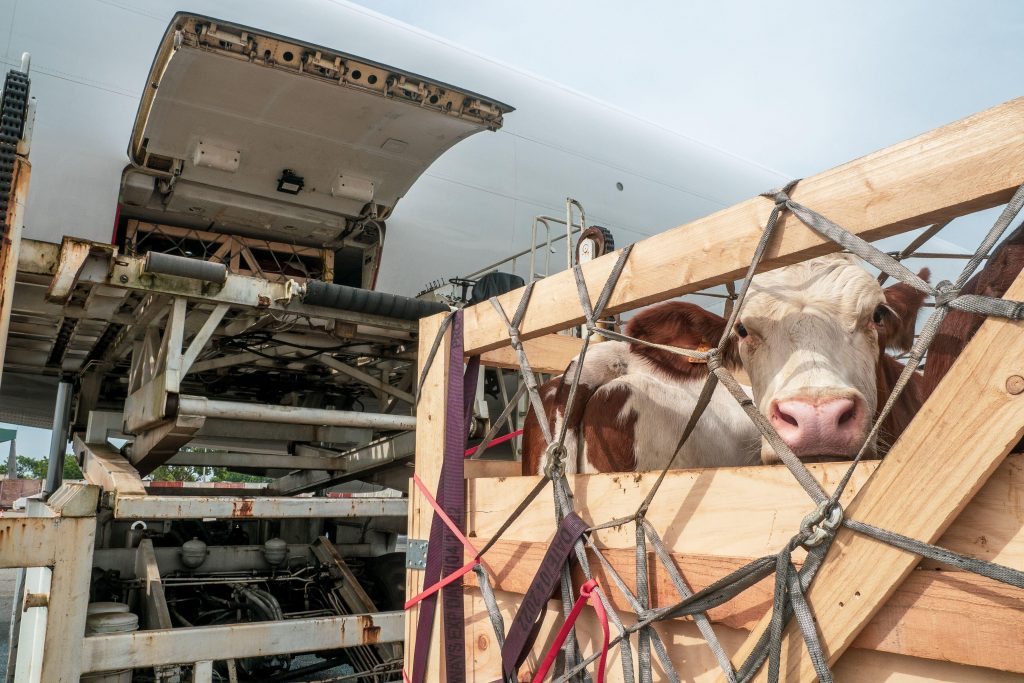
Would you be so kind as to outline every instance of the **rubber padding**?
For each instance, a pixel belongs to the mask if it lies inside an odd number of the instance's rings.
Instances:
[[[435,314],[449,311],[449,307],[442,302],[430,301],[324,282],[316,280],[309,280],[306,285],[306,293],[302,301],[307,304],[407,320],[415,320]]]
[[[227,270],[225,264],[151,251],[146,253],[144,267],[144,272],[182,277],[223,284],[226,280]]]

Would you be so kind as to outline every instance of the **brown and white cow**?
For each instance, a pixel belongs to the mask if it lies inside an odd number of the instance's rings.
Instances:
[[[939,329],[928,353],[923,375],[922,388],[926,396],[931,394],[967,344],[973,337],[985,320],[983,316],[953,309],[948,314]],[[1024,267],[1024,224],[1022,224],[993,251],[984,268],[969,280],[961,290],[961,294],[975,294],[1002,298]]]
[[[829,255],[755,276],[741,315],[730,337],[724,360],[732,370],[747,372],[753,399],[796,455],[807,460],[853,457],[867,436],[875,415],[904,366],[884,350],[906,350],[913,340],[914,324],[925,295],[902,283],[885,289],[852,256]],[[573,415],[563,415],[574,366],[542,387],[542,398],[554,432],[567,420],[567,471],[638,471],[662,468],[670,459],[708,371],[706,365],[691,363],[684,357],[636,344],[609,342],[593,346],[585,360]],[[720,386],[688,444],[676,459],[677,467],[728,466],[778,461],[773,451],[761,438],[732,397]],[[692,304],[671,302],[646,309],[629,321],[625,333],[641,339],[690,349],[716,345],[727,321]],[[880,443],[869,445],[873,453],[884,452],[910,421],[923,400],[918,374],[881,428]],[[524,473],[538,473],[543,465],[544,443],[532,411],[524,435]]]

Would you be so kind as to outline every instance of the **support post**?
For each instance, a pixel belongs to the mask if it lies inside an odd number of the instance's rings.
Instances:
[[[72,397],[72,384],[67,379],[62,379],[58,386],[51,437],[47,475],[43,493],[45,498],[49,496],[60,487],[62,480],[64,461],[67,448],[69,420]]]
[[[451,334],[450,329],[445,334],[420,389],[417,417],[415,472],[428,487],[434,487],[439,480],[443,459],[447,396]],[[433,510],[416,487],[410,485],[408,539],[428,540]],[[429,647],[424,680],[440,683],[444,683],[446,677],[441,657],[443,650],[440,604],[438,600]],[[423,366],[444,318],[443,313],[420,321],[417,377],[422,374]],[[417,642],[416,632],[421,606],[417,605],[406,611],[406,644],[404,663],[405,670],[411,677],[413,656],[417,646],[426,646]],[[423,571],[414,569],[407,570],[406,591],[407,596],[417,595],[423,589]]]
[[[195,663],[193,669],[193,675],[192,679],[193,683],[211,683],[212,681],[213,664],[212,660],[203,660]]]
[[[8,479],[18,479],[17,468],[17,460],[16,455],[17,451],[16,442],[16,438],[12,438],[9,443],[8,464],[7,475]]]

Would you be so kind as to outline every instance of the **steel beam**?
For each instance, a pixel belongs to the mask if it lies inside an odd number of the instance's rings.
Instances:
[[[266,562],[263,545],[244,545],[242,546],[209,546],[207,556],[201,567],[203,573],[235,572],[256,570],[268,571],[274,568]],[[104,570],[118,571],[124,576],[129,576],[136,572],[137,549],[127,548],[102,548],[94,550],[93,565]],[[165,575],[172,572],[192,571],[181,563],[180,546],[152,548],[160,573]],[[308,544],[288,544],[288,560],[300,559],[305,562],[312,562],[314,557]]]
[[[262,404],[248,404],[237,402],[214,400],[201,397],[183,395],[178,398],[178,411],[180,415],[198,416],[212,418],[282,423],[348,427],[360,427],[384,430],[414,430],[416,423],[415,416],[401,416],[350,411],[329,410]]]
[[[298,314],[311,317],[348,322],[391,331],[414,332],[419,328],[416,322],[304,304],[297,300],[297,285],[293,282],[272,282],[262,278],[228,273],[223,284],[208,283],[193,279],[145,272],[145,258],[121,254],[115,259],[109,256],[107,269],[84,269],[76,273],[66,273],[74,276],[70,281],[76,284],[102,284],[127,289],[181,296],[197,302],[224,303],[236,306]],[[65,244],[84,241],[65,238]]]
[[[415,436],[411,433],[404,433],[392,438],[375,442],[337,456],[334,471],[296,471],[270,482],[267,489],[268,493],[279,495],[290,495],[322,488],[367,474],[411,459],[415,449]],[[322,450],[309,447],[301,447],[299,452],[322,452]]]
[[[400,611],[371,614],[237,624],[217,626],[153,630],[85,637],[81,669],[83,673],[187,663],[199,661],[233,659],[288,653],[324,651],[369,644],[397,642],[403,638],[404,613]]]
[[[62,481],[64,461],[67,449],[68,433],[71,409],[72,395],[72,383],[63,379],[58,385],[53,421],[50,438],[50,450],[45,484],[43,490],[44,496],[48,496],[58,489]]]
[[[40,596],[31,607],[26,604],[19,640],[18,680],[38,670],[38,680],[57,683],[78,683],[82,648],[88,598],[88,587],[92,570],[92,555],[96,525],[95,515],[99,491],[96,487],[77,484],[65,484],[46,501],[31,500],[26,516],[0,518],[0,567],[46,567],[50,570],[33,570],[41,580],[36,588]],[[41,649],[37,638],[42,637]],[[45,573],[50,575],[47,583]]]
[[[331,470],[341,466],[337,458],[314,455],[285,455],[257,453],[231,452],[198,452],[181,451],[165,462],[170,465],[195,465],[207,467],[215,467],[292,470]]]
[[[115,449],[107,443],[86,443],[80,434],[75,434],[73,440],[74,452],[88,482],[99,487],[106,492],[112,492],[124,495],[145,495],[145,489],[138,471]]]
[[[320,363],[340,373],[405,402],[411,404],[415,404],[415,398],[411,393],[398,389],[382,379],[371,374],[342,362],[330,356],[325,355],[318,358]]]
[[[371,497],[334,498],[224,497],[147,495],[143,496],[117,496],[113,504],[115,519],[149,520],[154,519],[201,519],[205,518],[228,519],[275,519],[294,518],[319,519],[362,517],[401,517],[407,515],[407,500],[403,498]]]

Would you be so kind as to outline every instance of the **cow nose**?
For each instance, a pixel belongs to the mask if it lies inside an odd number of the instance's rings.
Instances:
[[[860,402],[850,398],[838,398],[811,400],[797,398],[773,402],[770,419],[778,434],[798,457],[833,456],[854,456],[864,435],[865,413]]]

